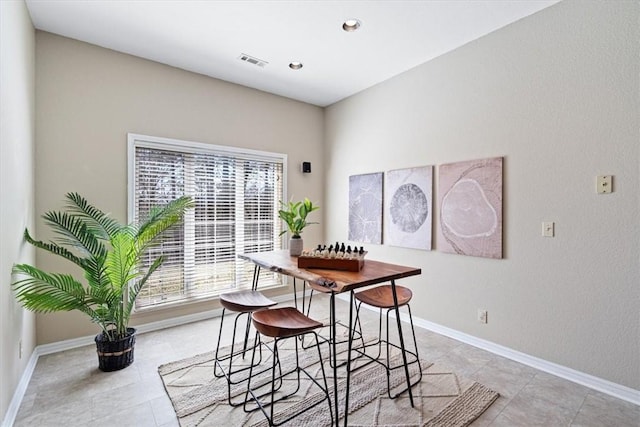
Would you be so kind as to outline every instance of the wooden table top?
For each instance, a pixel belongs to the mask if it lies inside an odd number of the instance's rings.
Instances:
[[[421,274],[422,269],[370,260],[365,260],[363,268],[359,272],[309,268],[305,270],[297,267],[297,257],[290,256],[288,249],[275,251],[244,254],[239,254],[238,257],[252,262],[261,267],[275,272],[294,277],[305,281],[315,290],[327,293],[338,293],[347,292],[362,287]]]

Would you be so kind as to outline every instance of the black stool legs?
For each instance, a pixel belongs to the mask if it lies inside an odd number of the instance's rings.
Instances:
[[[232,406],[239,406],[243,404],[244,400],[237,402],[232,401],[232,386],[246,382],[254,362],[257,366],[262,360],[262,344],[257,334],[253,344],[249,342],[252,312],[267,309],[277,303],[263,296],[259,291],[246,290],[221,295],[220,301],[223,308],[214,361],[214,375],[219,378],[226,377],[228,403]],[[224,354],[220,351],[220,343],[224,326],[225,315],[228,311],[236,312],[233,328],[232,343],[229,351]],[[257,348],[259,352],[259,360],[253,360],[253,352]],[[236,339],[239,330],[242,335],[242,342],[237,344]],[[248,364],[250,350],[252,359]],[[243,317],[247,323],[240,322]]]
[[[353,348],[359,357],[363,356],[369,359],[366,363],[361,364],[351,371],[356,370],[375,362],[383,366],[386,370],[388,396],[392,399],[402,394],[422,380],[422,374],[411,310],[409,303],[412,296],[410,289],[402,286],[396,285],[399,307],[406,306],[408,311],[414,346],[414,351],[405,348],[405,353],[408,357],[407,366],[418,363],[418,377],[406,387],[392,395],[390,378],[393,370],[405,367],[403,362],[392,366],[391,359],[391,349],[394,348],[401,351],[401,347],[395,343],[391,342],[389,335],[389,313],[394,309],[391,285],[383,285],[354,294],[357,301],[356,308],[356,319],[354,323],[362,332],[362,328],[359,316],[360,310],[363,303],[379,309],[378,337],[375,341]],[[386,333],[384,339],[382,335],[383,310],[386,310],[386,322],[385,329]],[[367,349],[378,346],[377,355],[367,354]],[[385,347],[385,357],[381,359],[383,343]]]
[[[253,322],[259,334],[274,338],[273,347],[273,359],[269,379],[266,375],[260,376],[254,372],[256,350],[254,346],[244,407],[246,412],[260,410],[266,418],[270,426],[278,426],[287,422],[321,404],[326,400],[331,414],[332,425],[334,421],[325,370],[322,361],[319,335],[313,330],[320,328],[322,324],[311,319],[293,307],[286,307],[252,313]],[[306,402],[280,418],[276,419],[276,404],[289,398],[299,392],[301,383],[301,374],[305,374],[322,393],[322,397],[316,401]],[[300,365],[299,354],[299,338],[310,334],[315,344],[322,375],[321,381],[317,379]],[[282,344],[287,339],[294,343],[295,366],[282,373],[280,353]],[[284,386],[285,378],[294,376],[296,387],[292,390]]]

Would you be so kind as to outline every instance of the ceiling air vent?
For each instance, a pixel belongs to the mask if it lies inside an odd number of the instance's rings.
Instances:
[[[242,54],[237,58],[245,62],[261,67],[265,67],[268,63],[268,62],[251,56],[246,54]]]

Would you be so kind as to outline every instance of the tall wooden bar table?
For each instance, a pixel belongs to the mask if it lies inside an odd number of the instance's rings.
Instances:
[[[402,278],[421,274],[421,269],[370,260],[366,260],[362,269],[358,272],[321,269],[304,269],[298,268],[296,257],[290,256],[287,250],[243,254],[238,255],[239,258],[253,262],[255,266],[253,281],[253,288],[257,287],[260,269],[262,268],[305,281],[313,289],[320,292],[330,294],[330,321],[333,351],[334,397],[335,418],[336,426],[339,426],[338,392],[337,381],[336,322],[335,298],[337,294],[349,292],[350,296],[349,323],[349,337],[347,359],[347,373],[344,415],[344,426],[347,427],[349,397],[350,361],[353,333],[353,298],[354,290],[368,286],[387,282],[391,284],[400,343],[411,406],[414,406],[401,322],[397,300],[395,281]]]

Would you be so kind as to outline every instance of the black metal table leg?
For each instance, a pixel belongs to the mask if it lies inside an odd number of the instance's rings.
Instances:
[[[254,268],[254,270],[252,282],[252,290],[255,291],[257,290],[259,276],[260,270],[260,266],[256,264]]]
[[[334,399],[335,417],[336,427],[339,427],[339,420],[338,387],[337,366],[338,368],[337,359],[337,351],[336,338],[337,334],[336,321],[335,298],[335,293],[332,292],[330,299],[330,311],[331,335],[333,336],[332,343],[332,349],[334,386]]]
[[[248,340],[250,332],[251,318],[250,314],[248,314],[247,322],[245,327],[245,331],[243,349],[243,359],[247,350],[248,344]],[[256,291],[258,286],[260,270],[260,266],[256,264],[254,267],[254,271],[252,281],[252,291]],[[235,325],[234,327],[234,338],[235,336]],[[230,363],[230,370],[231,368],[231,361]],[[234,342],[235,338],[234,339],[232,342]],[[237,323],[237,317],[236,320]]]
[[[345,399],[344,422],[344,427],[347,427],[348,417],[349,399],[350,383],[351,361],[351,355],[353,335],[354,331],[353,318],[354,292],[350,290],[350,295],[349,302],[350,306],[349,310],[348,337],[349,335],[348,342],[347,361],[346,370],[347,368],[346,377],[346,392]]]

